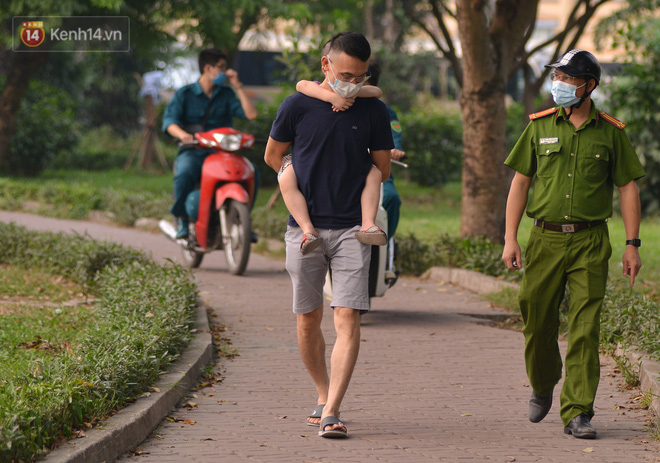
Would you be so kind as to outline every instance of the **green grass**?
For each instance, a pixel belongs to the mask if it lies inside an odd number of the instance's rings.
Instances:
[[[60,302],[74,298],[84,297],[84,288],[67,279],[60,275],[50,273],[39,268],[35,268],[28,270],[18,267],[0,265],[0,301],[14,300],[18,298],[27,300]]]
[[[37,211],[47,215],[71,218],[85,218],[90,209],[105,209],[115,213],[120,224],[130,225],[141,216],[157,218],[167,217],[171,202],[172,174],[144,173],[116,169],[107,171],[48,171],[39,179],[18,179],[0,178],[0,208],[21,210],[20,201],[25,199],[41,202],[51,202],[50,206]],[[432,244],[437,243],[440,235],[460,236],[461,182],[450,182],[441,188],[425,187],[405,181],[400,175],[395,181],[403,202],[398,234],[401,238],[413,233],[420,242]],[[660,216],[643,219],[641,230],[643,245],[640,249],[643,265],[636,287],[639,291],[656,296],[660,289]],[[261,237],[279,237],[283,235],[288,212],[281,198],[273,211],[266,211],[265,206],[274,190],[272,187],[260,189],[253,214],[255,226]],[[616,277],[622,273],[620,260],[625,246],[625,230],[620,216],[616,215],[608,221],[613,251],[610,267],[612,275]],[[521,223],[518,236],[521,246],[526,246],[532,224],[531,219],[525,216]],[[622,288],[625,284],[625,278],[614,278]]]
[[[112,188],[125,190],[135,192],[146,192],[155,194],[172,195],[172,173],[154,173],[140,172],[133,170],[125,172],[121,169],[110,170],[93,172],[89,171],[69,171],[65,170],[47,171],[38,179],[25,179],[21,180],[29,183],[32,182],[39,184],[50,181],[62,182],[68,184],[83,184],[96,189],[107,189]]]
[[[3,245],[0,255],[0,290],[5,298],[0,309],[0,462],[33,461],[45,453],[56,442],[101,419],[138,396],[154,383],[171,362],[177,359],[190,338],[195,312],[197,292],[188,270],[176,265],[161,266],[154,263],[143,253],[108,242],[99,242],[77,235],[70,236],[32,231],[0,222],[0,241]],[[93,303],[69,305],[62,302],[81,296],[94,296]],[[62,303],[46,304],[49,295]]]

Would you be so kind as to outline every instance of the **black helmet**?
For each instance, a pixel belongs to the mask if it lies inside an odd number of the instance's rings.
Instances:
[[[556,68],[569,75],[575,77],[586,77],[595,79],[597,86],[600,82],[601,72],[600,64],[593,54],[583,50],[577,49],[573,49],[564,54],[559,61],[544,66],[547,68]]]

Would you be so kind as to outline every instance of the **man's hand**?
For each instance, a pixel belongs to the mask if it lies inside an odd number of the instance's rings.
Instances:
[[[517,241],[510,242],[512,243],[507,242],[504,247],[503,251],[502,258],[506,265],[509,270],[519,270],[521,266],[522,261],[521,256],[521,249]]]
[[[195,140],[194,135],[184,131],[183,131],[178,135],[179,140],[183,143],[187,143],[192,142]]]
[[[194,135],[189,133],[184,130],[178,125],[173,123],[168,126],[166,130],[169,135],[176,139],[178,139],[182,142],[191,142],[195,140]]]
[[[391,150],[391,158],[396,161],[400,161],[404,156],[405,158],[405,151],[403,151],[395,148]]]
[[[638,274],[642,264],[638,248],[633,246],[627,245],[623,255],[622,261],[623,265],[623,276],[630,276],[630,285],[633,286],[634,284],[635,278]]]
[[[227,69],[226,74],[227,77],[230,83],[233,87],[242,87],[242,85],[239,79],[237,71],[236,71],[232,69]]]

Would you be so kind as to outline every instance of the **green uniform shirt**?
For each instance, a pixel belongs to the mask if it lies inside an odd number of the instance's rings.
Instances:
[[[620,122],[608,115],[598,112],[593,104],[589,119],[577,130],[567,119],[563,108],[556,108],[530,116],[531,121],[504,163],[521,174],[530,177],[536,176],[531,198],[526,210],[529,217],[556,223],[562,223],[603,220],[612,215],[613,185],[622,186],[645,175],[644,170]]]

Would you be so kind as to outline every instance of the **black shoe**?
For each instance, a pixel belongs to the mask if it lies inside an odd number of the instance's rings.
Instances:
[[[531,422],[537,423],[544,419],[548,413],[551,408],[553,399],[552,392],[547,396],[542,396],[538,395],[534,390],[532,393],[529,403],[528,416]]]
[[[591,425],[589,417],[586,414],[582,413],[571,420],[568,425],[564,429],[564,434],[572,434],[575,438],[590,439],[595,439],[597,435],[596,431]]]

